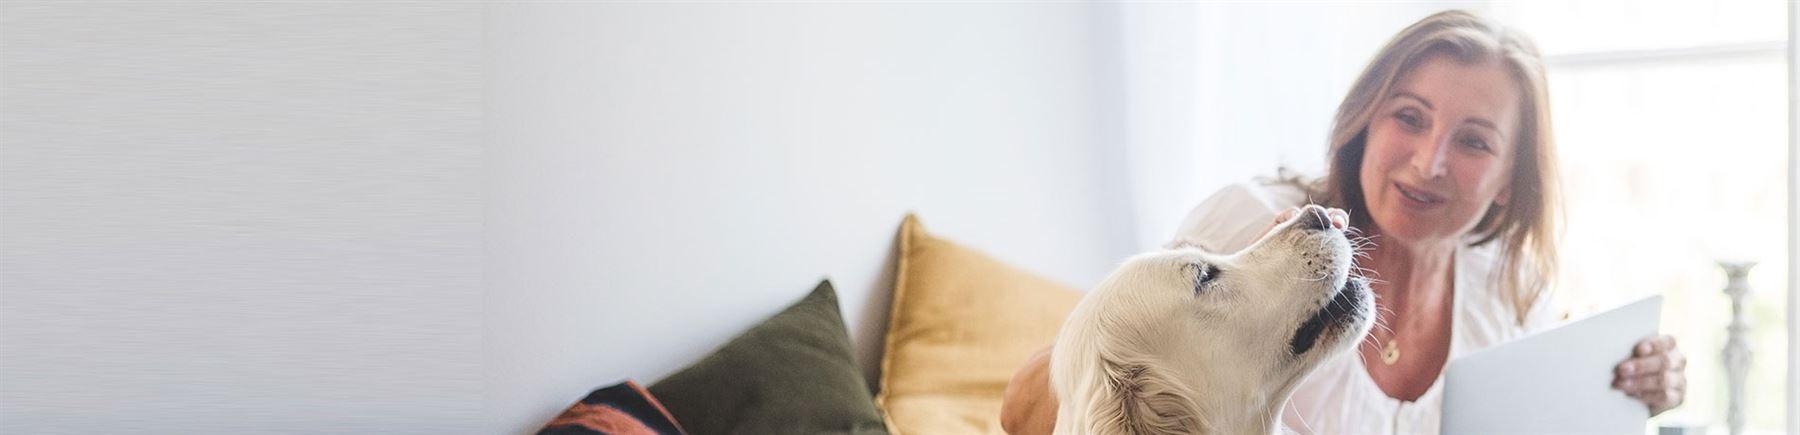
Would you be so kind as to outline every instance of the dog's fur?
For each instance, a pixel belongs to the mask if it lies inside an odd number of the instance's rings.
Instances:
[[[1279,413],[1298,383],[1322,360],[1353,347],[1369,331],[1375,306],[1366,281],[1352,272],[1356,253],[1344,231],[1333,226],[1323,208],[1309,206],[1246,249],[1232,255],[1218,255],[1195,249],[1178,249],[1145,254],[1129,259],[1080,302],[1062,327],[1051,357],[1051,387],[1059,400],[1056,433],[1105,434],[1198,433],[1237,434],[1280,433]]]

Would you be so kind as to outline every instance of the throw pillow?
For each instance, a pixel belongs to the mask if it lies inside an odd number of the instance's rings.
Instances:
[[[820,283],[808,296],[765,321],[749,329],[698,362],[652,385],[649,389],[690,434],[886,434],[886,430],[858,368],[833,287],[828,281]]]
[[[928,234],[916,217],[910,215],[902,222],[891,316],[882,363],[881,390],[875,401],[884,412],[890,431],[900,434],[1000,433],[999,412],[1005,387],[1016,369],[1032,354],[1053,344],[1063,320],[1082,296],[1077,290],[1007,265],[983,253]]]
[[[635,382],[628,380],[619,384],[595,390],[559,415],[538,432],[538,435],[682,435],[681,428],[651,394]]]

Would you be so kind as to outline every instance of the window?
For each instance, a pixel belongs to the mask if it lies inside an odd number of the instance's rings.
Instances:
[[[1549,61],[1553,114],[1563,167],[1567,220],[1563,275],[1558,290],[1564,305],[1577,315],[1655,293],[1665,294],[1663,331],[1675,336],[1689,359],[1687,403],[1651,421],[1653,425],[1705,425],[1711,433],[1725,433],[1727,393],[1721,356],[1731,309],[1718,259],[1752,259],[1760,262],[1749,277],[1753,290],[1745,307],[1751,322],[1754,357],[1747,386],[1747,431],[1754,433],[1786,433],[1788,342],[1787,331],[1788,221],[1788,2],[1764,1],[1578,1],[1574,2],[1495,2],[1489,14],[1534,36]]]

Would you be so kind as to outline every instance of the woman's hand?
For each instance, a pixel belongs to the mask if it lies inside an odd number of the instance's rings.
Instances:
[[[1348,228],[1348,213],[1340,208],[1324,207],[1327,216],[1332,226],[1336,227],[1337,229],[1344,230]],[[1278,214],[1275,219],[1264,232],[1266,234],[1268,230],[1272,230],[1276,226],[1294,218],[1303,208],[1299,206],[1291,207]]]
[[[1653,416],[1682,404],[1685,397],[1686,380],[1685,376],[1686,358],[1679,350],[1673,337],[1667,334],[1641,341],[1633,349],[1631,357],[1615,367],[1615,376],[1613,387],[1646,404]]]

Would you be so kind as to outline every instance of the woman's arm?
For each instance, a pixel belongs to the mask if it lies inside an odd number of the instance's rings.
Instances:
[[[1049,357],[1052,349],[1048,347],[1031,356],[1010,381],[1005,389],[1000,419],[1003,430],[1012,435],[1030,435],[1050,434],[1054,429],[1058,406],[1058,402],[1050,389],[1049,374]]]

